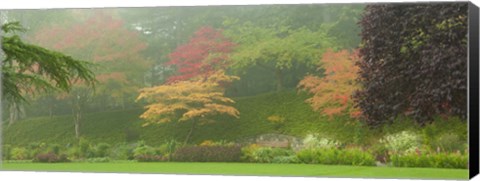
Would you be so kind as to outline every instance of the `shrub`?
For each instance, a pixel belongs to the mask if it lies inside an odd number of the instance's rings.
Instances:
[[[97,157],[104,157],[108,156],[108,154],[110,150],[111,146],[109,144],[105,143],[101,143],[97,144],[94,148],[94,156]]]
[[[51,152],[55,154],[59,155],[61,150],[61,146],[58,144],[50,144],[52,145],[48,146],[48,152]]]
[[[46,153],[48,151],[48,147],[47,147],[46,143],[29,143],[26,148],[29,155],[29,158],[33,158],[37,155],[41,153]]]
[[[33,158],[33,162],[51,163],[64,162],[69,162],[67,155],[63,154],[58,155],[52,152],[48,152],[50,153],[44,153],[36,155],[34,159]]]
[[[340,161],[335,164],[338,164],[350,165],[363,166],[374,166],[376,165],[374,156],[370,153],[365,151],[358,148],[353,148],[355,149],[348,149],[341,151],[340,150],[339,159]]]
[[[302,163],[319,164],[326,164],[345,165],[368,166],[372,166],[376,165],[375,160],[373,155],[368,152],[362,150],[357,148],[347,149],[342,150],[333,148],[322,148],[318,149],[310,149],[302,150],[297,153],[298,160]]]
[[[273,163],[273,160],[276,160],[281,159],[276,157],[288,157],[294,155],[294,152],[291,150],[279,148],[262,147],[253,151],[252,157],[253,162],[266,163]]]
[[[392,152],[398,154],[404,153],[406,150],[413,149],[420,147],[420,137],[416,134],[412,132],[408,131],[404,131],[395,134],[387,135],[382,139],[380,141],[381,144],[384,144],[387,149]]]
[[[444,168],[459,168],[464,169],[468,168],[468,155],[463,155],[459,153],[435,153],[425,154],[409,153],[411,154],[397,155],[393,155],[391,158],[393,166],[402,167],[423,167]]]
[[[461,119],[457,117],[448,117],[447,119],[439,117],[437,117],[434,122],[425,126],[425,127],[422,131],[423,138],[426,145],[431,145],[433,149],[436,149],[435,145],[432,144],[436,144],[434,143],[438,141],[439,136],[444,135],[457,135],[459,140],[463,140],[464,143],[468,142],[467,141],[468,135],[468,131],[467,124]]]
[[[325,138],[319,138],[318,135],[308,134],[303,140],[303,148],[306,149],[325,148],[332,148],[337,147],[341,144],[340,143],[334,140],[329,139]]]
[[[140,141],[137,145],[135,149],[133,151],[133,155],[135,158],[140,155],[153,155],[155,154],[155,150],[154,148],[147,145],[146,145],[144,141]]]
[[[293,155],[289,156],[279,156],[275,157],[272,159],[272,163],[300,163],[300,162],[296,155]]]
[[[80,158],[91,158],[95,156],[94,152],[90,143],[87,139],[83,138],[80,138],[78,145],[78,153],[77,157]]]
[[[242,154],[240,145],[225,146],[220,146],[186,146],[178,149],[173,153],[172,158],[173,161],[190,162],[239,162]]]
[[[431,145],[433,149],[439,148],[443,151],[448,152],[462,151],[467,147],[465,146],[467,142],[461,139],[458,135],[451,133],[441,134],[436,140],[433,141]]]
[[[22,147],[16,147],[11,150],[11,158],[14,160],[24,160],[31,159],[31,157],[30,157],[27,149]]]
[[[134,158],[134,153],[133,153],[135,148],[134,146],[125,144],[119,144],[111,149],[110,157],[115,160],[133,160]]]
[[[316,158],[320,157],[321,151],[320,149],[303,149],[305,150],[300,150],[300,151],[296,153],[297,157],[301,163],[317,164],[319,160]]]
[[[254,153],[257,149],[262,148],[259,145],[255,144],[251,144],[247,146],[246,146],[241,149],[242,154],[241,159],[243,161],[252,162],[256,161],[254,159]]]
[[[384,144],[376,144],[371,147],[370,148],[371,153],[374,155],[375,159],[376,160],[382,163],[386,163],[389,162],[389,157],[388,150],[385,146]]]

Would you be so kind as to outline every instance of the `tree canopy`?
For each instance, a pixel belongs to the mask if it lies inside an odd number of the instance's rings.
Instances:
[[[224,96],[224,86],[239,78],[238,77],[225,75],[223,71],[219,71],[207,77],[199,76],[187,81],[180,81],[169,84],[142,89],[137,100],[145,100],[148,104],[145,108],[147,109],[140,117],[146,121],[144,127],[154,123],[160,124],[175,121],[181,122],[188,121],[192,122],[192,126],[189,133],[186,138],[185,143],[188,142],[197,122],[202,123],[212,122],[212,116],[223,114],[229,115],[238,118],[239,114],[238,110],[230,105],[235,102],[229,98]]]
[[[352,97],[353,92],[358,89],[358,84],[356,81],[358,68],[355,64],[359,59],[358,52],[353,52],[351,53],[347,50],[335,52],[328,50],[323,55],[321,59],[319,69],[324,69],[324,75],[322,76],[308,75],[299,82],[298,89],[307,91],[314,96],[305,101],[310,104],[315,111],[320,111],[325,115],[330,116],[348,113],[353,117],[357,117],[359,113],[358,109],[354,108]]]
[[[435,4],[404,4],[400,5],[394,4],[368,5],[360,23],[362,30],[362,46],[360,50],[361,60],[358,64],[360,68],[359,81],[362,87],[356,94],[356,102],[363,113],[368,124],[375,125],[393,121],[399,115],[410,115],[419,123],[424,124],[432,121],[434,116],[441,115],[451,115],[465,118],[467,111],[467,15],[468,3],[437,3]]]
[[[96,80],[93,72],[89,67],[93,64],[75,59],[70,56],[35,45],[24,42],[17,33],[25,31],[18,21],[4,24],[1,28],[4,33],[2,37],[2,45],[3,55],[2,70],[3,76],[2,83],[3,89],[2,94],[4,99],[11,102],[25,102],[26,100],[23,94],[28,93],[37,93],[41,91],[61,90],[65,91],[69,91],[75,82],[82,81],[89,85],[93,85]]]

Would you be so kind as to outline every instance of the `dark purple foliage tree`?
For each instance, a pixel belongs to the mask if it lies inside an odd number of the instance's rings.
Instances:
[[[399,115],[409,115],[422,125],[431,122],[436,115],[466,117],[467,95],[467,15],[468,3],[457,3],[400,4],[388,4],[368,5],[360,22],[362,41],[362,46],[360,50],[361,61],[357,62],[360,68],[359,75],[359,81],[363,87],[353,95],[357,106],[361,109],[367,124],[371,126],[376,126],[393,121]]]

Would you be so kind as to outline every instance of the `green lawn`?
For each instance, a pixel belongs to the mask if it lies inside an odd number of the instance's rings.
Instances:
[[[247,163],[174,163],[170,162],[150,163],[124,162],[114,162],[112,163],[4,163],[1,169],[11,171],[15,170],[28,171],[64,171],[87,172],[116,172],[139,173],[153,173],[176,174],[204,174],[213,175],[217,174],[224,175],[255,175],[260,176],[264,175],[279,176],[303,176],[326,177],[352,177],[393,178],[401,178],[458,179],[468,179],[468,169],[445,169],[423,168],[408,168],[376,167],[344,166],[319,165],[299,164],[269,164]]]

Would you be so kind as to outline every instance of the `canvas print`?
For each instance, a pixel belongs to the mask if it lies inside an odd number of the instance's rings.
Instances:
[[[2,62],[2,170],[184,174],[281,176],[387,178],[444,179],[468,179],[469,155],[467,119],[468,2],[444,2],[439,3],[317,4],[116,8],[72,9],[0,10]]]

